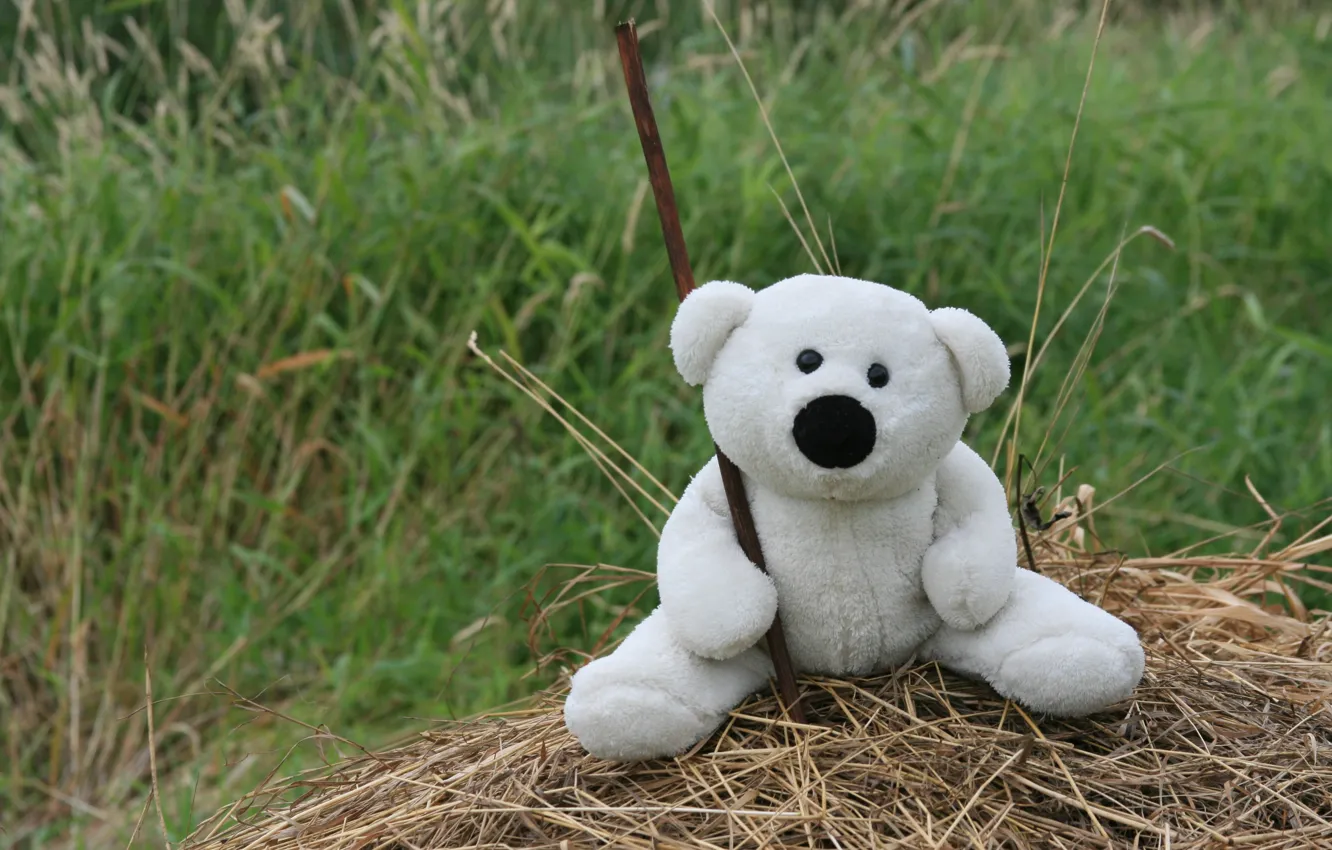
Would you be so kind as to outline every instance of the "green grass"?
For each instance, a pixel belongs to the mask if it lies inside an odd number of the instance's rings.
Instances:
[[[481,3],[418,20],[416,3],[367,3],[353,27],[334,3],[291,3],[278,28],[225,21],[221,4],[38,2],[24,28],[4,20],[0,199],[0,822],[6,842],[125,840],[148,786],[143,659],[151,660],[165,818],[174,838],[266,771],[306,732],[232,707],[218,684],[368,745],[517,698],[535,686],[521,618],[524,589],[545,563],[610,563],[651,569],[655,537],[558,424],[467,353],[468,333],[527,364],[677,492],[710,454],[698,396],[674,375],[666,345],[674,295],[610,32],[623,10],[488,17]],[[1168,463],[1097,519],[1108,546],[1160,554],[1266,518],[1244,476],[1279,510],[1298,510],[1332,495],[1332,345],[1323,329],[1332,295],[1332,58],[1328,14],[1289,8],[1262,18],[1228,7],[1224,15],[1120,13],[1102,39],[1078,135],[1037,330],[1038,346],[1125,233],[1152,224],[1177,247],[1140,237],[1122,252],[1103,334],[1084,377],[1056,422],[1059,387],[1096,319],[1110,277],[1104,271],[1058,333],[1028,388],[1018,450],[1034,456],[1048,430],[1041,481],[1053,485],[1061,463],[1105,499]],[[1012,344],[1025,344],[1099,9],[1062,19],[1055,4],[938,4],[889,42],[900,21],[887,8],[840,20],[842,5],[771,3],[752,26],[727,14],[826,245],[830,220],[841,270],[977,311]],[[654,97],[697,276],[762,284],[812,268],[773,191],[799,216],[798,202],[742,76],[697,5],[677,3],[655,33],[656,3],[638,7]],[[994,455],[1006,403],[974,421],[970,440]],[[102,63],[77,20],[123,44]],[[1292,515],[1276,540],[1290,540],[1323,517]],[[461,642],[454,637],[490,613],[504,619]],[[255,771],[238,781],[230,764],[248,752]],[[140,48],[122,20],[130,12],[147,33]],[[1210,547],[1254,546],[1261,531]]]

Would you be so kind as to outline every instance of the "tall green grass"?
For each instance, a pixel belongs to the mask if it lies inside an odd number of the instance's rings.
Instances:
[[[245,766],[267,771],[303,733],[234,707],[221,686],[367,743],[498,704],[534,688],[521,618],[525,585],[548,562],[651,566],[655,537],[557,423],[469,354],[467,336],[521,360],[678,492],[711,450],[697,395],[675,377],[665,345],[674,295],[615,54],[612,24],[636,13],[696,276],[763,284],[812,267],[779,202],[800,208],[747,86],[710,19],[694,4],[409,3],[195,3],[38,1],[7,20],[0,147],[0,649],[0,819],[7,840],[38,843],[73,828],[87,847],[135,817],[148,784],[144,658],[152,670],[164,811],[176,838]],[[1028,388],[1017,449],[1042,461],[1041,483],[1093,483],[1104,500],[1165,465],[1097,517],[1106,546],[1161,554],[1267,519],[1245,479],[1279,510],[1297,511],[1332,495],[1332,343],[1323,329],[1332,295],[1332,59],[1328,13],[1285,6],[1259,14],[1201,4],[1174,13],[1119,10],[1102,40],[1076,143],[1036,336],[1039,347],[1087,280],[1093,284],[1054,337]],[[720,9],[760,90],[823,239],[845,274],[876,279],[979,313],[1013,344],[1018,375],[1100,4],[768,3]],[[1111,279],[1102,264],[1125,234],[1147,224],[1174,240],[1136,239],[1119,256],[1105,329],[1081,383],[1057,419],[1059,388],[1096,319]],[[998,449],[1004,406],[975,420],[969,438],[988,457]],[[1289,516],[1277,544],[1323,518],[1317,511]],[[1210,545],[1252,547],[1261,528]]]

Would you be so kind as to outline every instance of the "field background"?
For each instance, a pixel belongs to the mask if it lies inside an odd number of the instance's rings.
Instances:
[[[804,216],[755,101],[721,34],[699,2],[118,0],[3,0],[0,20],[0,846],[125,846],[150,786],[145,670],[151,670],[162,817],[172,840],[296,752],[286,770],[334,755],[338,744],[272,714],[237,708],[236,694],[370,746],[520,697],[555,674],[533,677],[522,606],[526,585],[549,563],[652,567],[653,531],[587,455],[555,420],[468,352],[467,339],[525,363],[677,493],[710,453],[698,396],[674,375],[666,345],[675,298],[615,53],[613,23],[635,14],[696,274],[762,285],[813,266],[778,201]],[[1095,485],[1099,501],[1138,485],[1096,514],[1104,546],[1138,554],[1255,547],[1269,518],[1245,479],[1285,518],[1276,544],[1314,528],[1332,480],[1332,143],[1332,13],[1316,2],[1118,2],[1112,3],[1077,137],[1035,333],[1038,349],[1073,305],[1029,381],[1016,450],[1039,459],[1041,484]],[[845,274],[876,279],[984,316],[1010,344],[1022,374],[1048,237],[1101,10],[1099,2],[752,2],[716,5],[758,88],[826,248]],[[1060,391],[1106,299],[1114,247],[1144,225],[1159,229],[1125,246],[1095,351],[1071,393]],[[971,425],[969,441],[1006,471],[1014,456],[999,436],[1016,390]],[[581,648],[616,612],[607,604],[557,622],[560,637]],[[155,812],[136,841],[162,846]]]

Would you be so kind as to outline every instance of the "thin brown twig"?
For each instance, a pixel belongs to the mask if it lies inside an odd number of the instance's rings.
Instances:
[[[1018,516],[1020,537],[1027,557],[1027,568],[1034,572],[1040,572],[1033,552],[1021,503],[1024,497],[1022,487],[1022,462],[1023,456],[1019,456],[1016,472],[1017,479],[1016,483],[1017,497],[1019,504]]]
[[[642,64],[635,23],[632,19],[616,27],[617,41],[627,89],[657,208],[664,242],[679,299],[683,301],[695,287],[691,264],[679,219],[678,209],[660,136],[650,101],[645,74]]]
[[[617,41],[627,89],[657,206],[665,243],[679,298],[682,302],[695,286],[668,167],[650,100],[634,21],[632,19],[616,27]],[[718,446],[714,446],[736,533],[743,552],[758,568],[766,572],[766,564],[740,471]],[[793,666],[787,646],[779,611],[767,634],[767,642],[782,700],[792,719],[803,724],[805,719]]]

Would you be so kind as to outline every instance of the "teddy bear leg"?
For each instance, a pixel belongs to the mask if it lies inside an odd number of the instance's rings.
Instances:
[[[1010,599],[988,623],[973,632],[944,627],[923,646],[921,655],[964,674],[984,679],[1000,694],[1033,710],[1057,716],[1084,716],[1128,698],[1141,679],[1145,664],[1143,649],[1132,627],[1100,608],[1085,601],[1053,580],[1019,567]]]
[[[566,726],[591,755],[617,761],[632,761],[673,756],[684,752],[716,730],[733,707],[764,686],[773,669],[767,656],[756,648],[747,649],[735,657],[720,661],[702,658],[681,647],[669,631],[659,608],[644,619],[611,655],[594,660],[574,673],[564,710]]]

